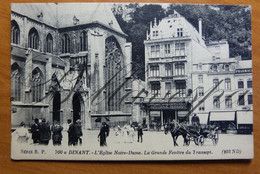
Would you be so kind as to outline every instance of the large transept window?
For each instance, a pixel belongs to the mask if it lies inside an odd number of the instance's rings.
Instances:
[[[122,68],[123,55],[120,46],[117,41],[112,35],[111,37],[107,38],[105,42],[105,63],[106,65],[104,71],[105,83],[107,83],[106,90],[106,108],[105,106],[106,111],[119,111],[120,109],[120,102],[122,90],[125,89],[120,85],[122,85],[123,79],[124,78]]]

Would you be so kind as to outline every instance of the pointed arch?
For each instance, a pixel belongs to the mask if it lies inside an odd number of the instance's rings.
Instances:
[[[53,38],[51,34],[49,33],[46,38],[46,52],[49,53],[53,53]]]
[[[11,43],[18,44],[19,44],[20,40],[20,30],[19,26],[15,20],[12,20],[11,23]]]
[[[28,47],[31,48],[35,49],[39,49],[39,35],[37,30],[33,27],[33,28],[30,29],[28,36]]]
[[[85,109],[84,106],[84,101],[82,96],[80,92],[75,92],[75,95],[74,93],[72,102],[73,112],[73,123],[77,123],[75,122],[79,119],[83,121]]]
[[[22,85],[21,74],[21,70],[20,66],[16,63],[14,63],[13,65],[12,63],[11,70],[11,100],[14,101],[21,101]]]
[[[122,94],[122,90],[117,90],[121,88],[120,86],[123,82],[123,75],[124,77],[123,71],[121,71],[122,68],[123,56],[121,48],[118,42],[114,36],[109,36],[105,41],[105,61],[106,65],[104,69],[104,71],[105,83],[109,82],[107,86],[106,87],[106,105],[105,107],[106,111],[120,111],[121,107],[120,102],[120,98]]]
[[[41,70],[37,67],[32,71],[32,84],[31,88],[32,96],[32,101],[35,102],[41,102],[43,94],[44,87],[44,83],[43,74]]]
[[[82,31],[80,35],[80,51],[82,52],[83,51],[87,51],[88,49],[88,39],[87,32],[86,31]]]
[[[61,52],[64,53],[70,53],[70,36],[69,38],[68,34],[65,33],[62,37],[61,42],[62,46],[61,44]]]

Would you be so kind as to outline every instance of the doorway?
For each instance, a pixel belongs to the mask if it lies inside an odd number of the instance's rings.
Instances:
[[[53,102],[53,123],[56,121],[60,123],[60,117],[61,101],[61,97],[60,93],[56,91],[54,95]]]
[[[84,113],[84,104],[83,99],[80,93],[78,92],[76,92],[73,97],[73,102],[72,100],[73,108],[73,123],[77,123],[75,122],[79,119],[82,120],[81,116],[82,116],[83,111]]]
[[[175,118],[175,110],[164,110],[163,113],[163,122],[164,124],[172,122],[174,119],[175,121],[176,116]]]

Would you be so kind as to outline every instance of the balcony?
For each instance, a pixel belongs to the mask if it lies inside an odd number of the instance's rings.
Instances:
[[[160,76],[149,76],[148,79],[150,81],[161,81],[162,79],[162,77]]]
[[[188,79],[187,75],[174,75],[173,78],[173,80],[187,80]]]

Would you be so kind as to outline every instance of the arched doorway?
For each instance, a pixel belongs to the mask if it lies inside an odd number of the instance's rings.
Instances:
[[[54,121],[58,121],[60,124],[60,117],[61,101],[61,97],[60,93],[56,91],[54,94],[53,103],[53,124],[54,122]]]
[[[77,123],[75,122],[79,119],[83,122],[82,117],[84,113],[84,102],[82,97],[80,93],[78,92],[76,92],[73,97],[73,102],[72,100],[73,108],[73,123]]]

